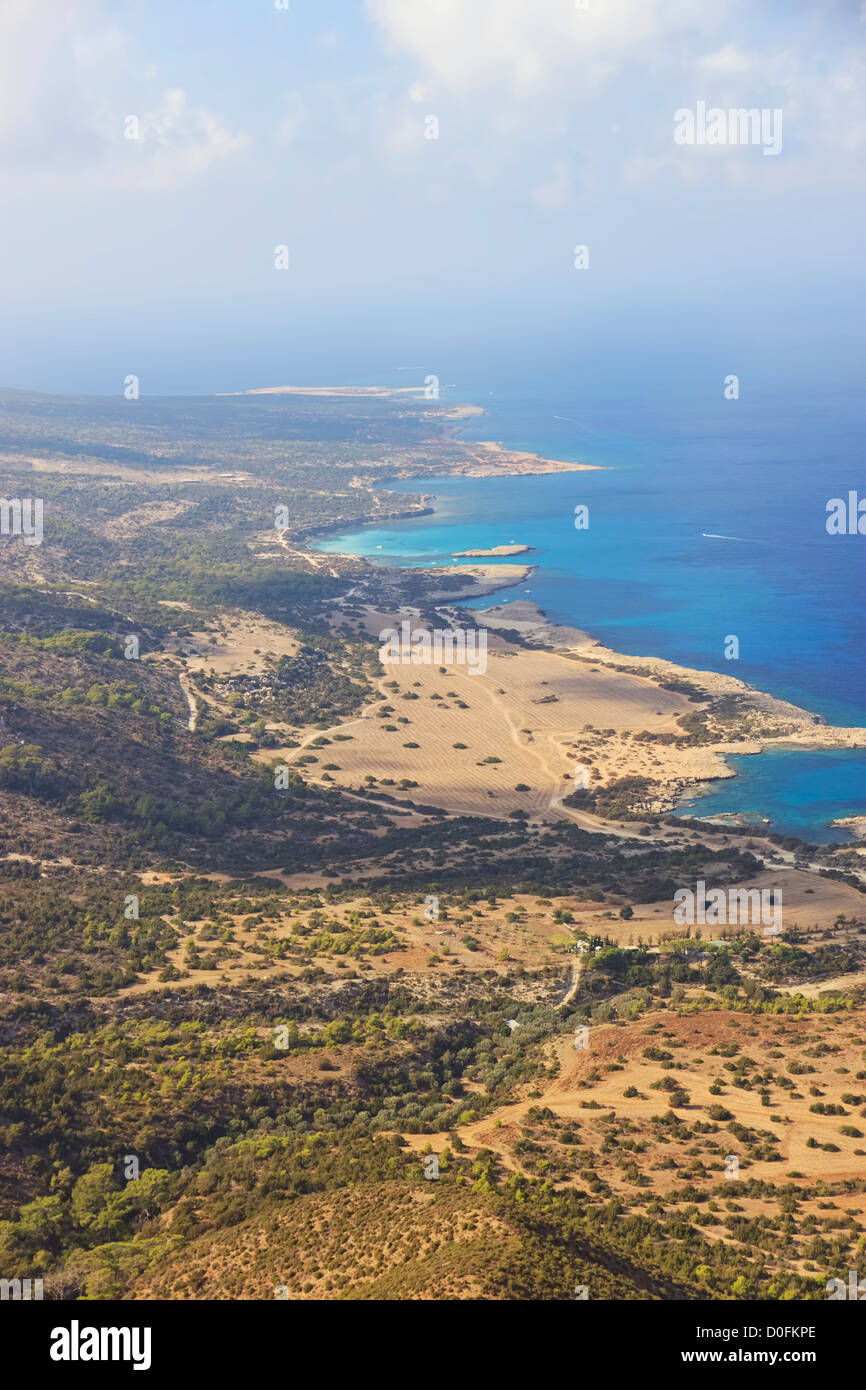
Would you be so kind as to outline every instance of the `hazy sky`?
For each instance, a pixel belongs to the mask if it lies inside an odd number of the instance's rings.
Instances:
[[[708,360],[714,369],[849,374],[862,351],[866,74],[866,8],[852,0],[746,0],[558,0],[291,0],[284,11],[271,0],[3,0],[0,4],[0,182],[4,328],[0,344],[0,385],[119,392],[127,372],[140,374],[143,392],[222,389],[286,381],[394,379],[399,365],[479,376],[489,362],[504,372],[598,366],[632,372]],[[781,109],[782,150],[768,157],[760,146],[681,146],[674,141],[674,111],[707,106]],[[574,270],[574,245],[589,246],[589,270]],[[289,246],[290,269],[274,269],[274,247]],[[129,116],[138,118],[140,139],[125,139]],[[431,116],[438,120],[438,139],[424,138]]]

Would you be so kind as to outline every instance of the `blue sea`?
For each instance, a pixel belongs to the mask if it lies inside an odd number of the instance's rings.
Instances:
[[[508,448],[597,465],[602,471],[498,479],[440,478],[392,481],[390,492],[436,494],[433,515],[327,536],[316,544],[324,551],[359,554],[386,565],[449,564],[451,552],[511,543],[532,545],[535,571],[527,582],[499,592],[477,607],[529,596],[555,621],[583,628],[621,653],[662,656],[687,666],[724,672],[820,714],[831,724],[866,725],[864,588],[866,536],[827,535],[827,501],[855,490],[866,497],[863,407],[850,395],[809,394],[808,383],[790,395],[725,401],[720,390],[698,397],[688,392],[587,400],[572,386],[525,388],[523,396],[463,382],[451,397],[486,407],[462,432],[465,439],[497,440]],[[739,776],[708,786],[706,796],[682,809],[703,816],[738,810],[769,818],[774,828],[818,843],[847,837],[829,824],[837,816],[866,814],[866,751],[775,751],[731,760]],[[589,529],[575,529],[575,506],[589,507]],[[732,636],[739,641],[739,659],[726,660],[725,647]]]

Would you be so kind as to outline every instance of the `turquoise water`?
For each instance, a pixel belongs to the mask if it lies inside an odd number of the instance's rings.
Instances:
[[[843,813],[839,806],[863,806],[863,751],[834,750],[786,751],[773,749],[756,756],[733,755],[726,760],[738,774],[736,778],[710,783],[704,795],[682,799],[679,810],[698,817],[715,816],[726,813],[742,814],[748,821],[757,822],[769,816],[774,829],[818,844],[850,838],[843,828],[831,826],[832,818]]]
[[[662,656],[688,666],[724,672],[818,713],[835,725],[866,726],[863,590],[866,537],[826,535],[826,499],[845,495],[862,477],[864,429],[851,401],[815,403],[792,398],[752,404],[620,402],[588,410],[569,396],[516,401],[487,398],[487,415],[473,420],[464,437],[500,440],[506,447],[600,465],[603,471],[499,479],[431,478],[389,483],[389,492],[435,494],[434,514],[319,539],[321,550],[360,554],[385,565],[451,564],[452,552],[512,543],[533,545],[534,553],[516,560],[537,566],[528,580],[474,604],[480,608],[521,596],[533,599],[555,620],[585,629],[621,653]],[[846,837],[828,824],[839,815],[866,814],[866,751],[825,753],[794,750],[732,760],[740,775],[717,786],[694,813],[750,810],[780,830],[815,841]],[[589,506],[589,530],[574,530],[574,508]],[[739,660],[725,660],[725,643],[732,634],[739,639]],[[483,394],[464,391],[459,398],[484,401]]]

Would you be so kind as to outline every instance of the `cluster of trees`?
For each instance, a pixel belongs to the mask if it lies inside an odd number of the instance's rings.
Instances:
[[[36,745],[12,743],[0,747],[0,787],[33,795],[43,793],[52,795],[56,787],[55,770],[50,760],[44,757],[42,748]]]
[[[296,725],[315,724],[325,728],[353,715],[374,692],[368,676],[374,673],[375,659],[369,648],[340,642],[324,636],[316,636],[304,643],[294,655],[281,657],[272,669],[256,676],[236,675],[221,679],[204,676],[200,681],[204,688],[212,690],[237,708],[251,709]]]

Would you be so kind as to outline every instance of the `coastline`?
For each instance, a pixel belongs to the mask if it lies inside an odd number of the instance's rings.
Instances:
[[[499,476],[542,475],[551,473],[593,471],[606,471],[599,465],[551,459],[531,452],[507,450],[497,441],[476,441],[469,443],[462,441],[463,446],[474,460],[474,464],[459,468],[458,472],[465,476],[479,478]]]
[[[687,667],[663,658],[631,656],[611,649],[584,630],[552,622],[534,601],[522,598],[475,610],[471,600],[514,588],[528,579],[537,566],[489,562],[448,567],[431,566],[402,571],[429,580],[448,579],[446,588],[431,587],[424,595],[449,626],[458,626],[460,613],[488,633],[488,647],[495,662],[497,694],[488,690],[494,705],[501,705],[511,742],[529,755],[527,782],[540,761],[547,789],[534,808],[542,816],[586,817],[561,805],[571,789],[575,758],[590,768],[595,791],[632,778],[646,781],[645,793],[630,800],[632,813],[660,815],[676,812],[683,797],[739,775],[728,761],[728,755],[759,755],[766,750],[866,748],[866,728],[828,725],[816,714],[724,674]],[[483,779],[452,796],[448,783],[461,772],[443,742],[440,763],[446,786],[425,783],[425,798],[452,811],[481,812],[483,796],[506,797],[506,788],[491,791]],[[392,595],[381,602],[368,602],[364,626],[368,637],[404,620],[417,620],[418,609]],[[737,713],[732,727],[696,743],[678,721],[685,715],[714,718],[719,707],[728,705],[734,697]],[[329,554],[329,559],[367,566],[367,573],[401,568],[376,566],[374,558]],[[545,729],[537,727],[538,711],[530,708],[554,699],[555,720]],[[370,766],[378,766],[383,750],[369,748]],[[644,714],[634,719],[634,699],[644,699]],[[587,675],[597,687],[601,702],[587,691]],[[721,818],[734,826],[740,813],[733,812]],[[479,693],[485,682],[479,678],[469,684]],[[843,821],[837,821],[844,835],[854,833]],[[401,769],[410,778],[418,770],[410,765]],[[520,796],[510,810],[523,808]],[[702,819],[696,808],[688,818]]]
[[[435,508],[425,504],[417,507],[409,507],[393,513],[382,513],[354,519],[350,522],[345,519],[328,522],[306,527],[298,533],[296,540],[301,543],[311,536],[325,535],[330,532],[344,530],[348,525],[361,527],[381,522],[389,522],[412,519],[417,517],[434,514]],[[364,559],[368,557],[346,555],[335,553],[329,557],[334,560],[352,560]]]
[[[832,821],[832,825],[842,827],[845,829],[858,840],[866,840],[866,815],[855,815],[851,816],[837,818]]]
[[[813,749],[866,748],[866,728],[826,725],[818,715],[752,687],[735,677],[684,666],[660,657],[637,657],[612,650],[584,630],[553,624],[538,605],[527,599],[473,612],[473,619],[516,631],[537,645],[610,670],[647,677],[664,690],[684,684],[700,692],[704,699],[695,702],[695,710],[700,712],[721,696],[737,696],[746,732],[735,739],[724,739],[683,748],[665,747],[656,748],[658,785],[642,809],[659,813],[675,810],[683,794],[704,784],[738,775],[726,760],[726,754],[759,755],[766,749]],[[618,777],[640,775],[634,759],[621,749],[612,749],[595,764],[601,769],[607,763]],[[866,817],[851,816],[831,822],[843,826],[860,824],[866,834]],[[749,738],[747,726],[759,724],[762,728]],[[605,782],[614,779],[601,772]],[[491,615],[502,622],[490,623]]]
[[[733,754],[756,756],[767,750],[866,749],[866,728],[827,724],[820,715],[754,688],[735,677],[677,664],[664,658],[632,656],[605,646],[586,631],[554,624],[536,604],[523,599],[471,613],[466,601],[525,583],[535,565],[454,565],[453,569],[414,567],[412,572],[429,577],[467,575],[464,587],[428,595],[434,602],[459,601],[478,625],[513,631],[533,645],[606,670],[651,680],[659,689],[691,686],[696,694],[692,708],[697,715],[712,712],[725,697],[733,697],[738,707],[738,723],[729,737],[713,737],[679,746],[647,731],[644,736],[651,742],[652,756],[647,760],[637,739],[633,743],[628,733],[609,740],[609,748],[594,751],[594,765],[602,786],[630,777],[645,777],[654,783],[645,802],[636,802],[633,810],[657,813],[675,812],[682,798],[714,782],[739,775],[726,759]],[[518,460],[508,472],[577,471],[591,466],[543,459],[538,454],[512,453],[496,445],[474,443],[471,448],[482,452],[478,466],[448,467],[447,475],[505,476],[503,465]],[[525,554],[535,548],[517,545],[453,551],[454,560]],[[853,836],[861,835],[866,818],[853,815],[826,822]],[[375,557],[329,555],[330,560],[362,561],[375,567]],[[412,517],[436,511],[427,505],[404,513]],[[351,524],[360,527],[375,523],[376,517]],[[423,500],[435,501],[435,494],[427,494]],[[398,476],[412,477],[408,468]]]
[[[408,397],[421,404],[435,404],[437,408],[428,412],[442,430],[437,442],[453,445],[457,442],[469,458],[448,458],[445,475],[476,477],[535,475],[564,472],[605,471],[600,465],[549,458],[529,451],[507,449],[500,441],[466,441],[459,438],[463,422],[486,413],[485,408],[471,403],[456,404],[427,401],[425,385],[402,387],[333,386],[306,387],[286,385],[217,393],[218,398],[231,397],[289,395],[336,399],[396,399]],[[393,476],[406,477],[416,476],[407,468],[396,472]]]
[[[432,591],[428,596],[432,601],[441,603],[461,601],[469,598],[484,597],[527,580],[535,569],[534,565],[483,563],[452,567],[436,566],[420,568],[413,571],[415,575],[453,580],[457,576],[465,577],[470,581],[458,589],[446,587],[439,591]]]

